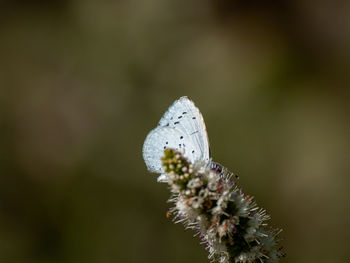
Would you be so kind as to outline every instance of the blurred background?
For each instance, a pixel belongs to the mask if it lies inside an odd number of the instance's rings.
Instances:
[[[350,156],[349,92],[350,74],[350,1],[327,0],[315,1],[199,0],[102,1],[92,0],[0,0],[0,262],[19,263],[83,262],[90,263],[129,262],[207,262],[207,253],[190,231],[186,231],[166,218],[168,192],[166,184],[156,184],[156,176],[146,170],[141,151],[144,139],[173,101],[184,94],[192,98],[203,114],[208,130],[213,158],[240,175],[240,185],[272,215],[271,225],[283,228],[284,245],[287,256],[282,262],[350,262],[349,248],[350,236],[349,184]]]

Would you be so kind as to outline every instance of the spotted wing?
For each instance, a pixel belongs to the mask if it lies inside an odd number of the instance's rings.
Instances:
[[[186,157],[192,162],[200,158],[201,154],[200,150],[198,145],[193,143],[191,140],[186,139],[186,134],[180,130],[174,127],[165,127],[159,126],[152,130],[147,136],[143,146],[143,157],[148,168],[151,172],[160,173],[165,173],[162,167],[161,158],[164,154],[164,150],[167,148],[170,148],[178,150],[183,151],[185,157]]]
[[[209,148],[209,143],[206,129],[204,121],[202,115],[199,110],[191,100],[186,97],[181,97],[172,104],[163,116],[160,121],[158,125],[161,127],[166,127],[175,128],[182,132],[185,140],[190,142],[200,151],[199,154],[196,154],[196,160],[203,160],[208,161],[210,157]]]

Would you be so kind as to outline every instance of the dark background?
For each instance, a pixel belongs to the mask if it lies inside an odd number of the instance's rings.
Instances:
[[[287,257],[283,262],[312,263],[349,262],[350,220],[349,202],[350,136],[349,112],[350,38],[350,2],[329,0],[314,1],[184,0],[117,1],[77,0],[73,1],[7,0],[0,3],[0,262],[21,263],[81,262],[88,263],[130,262],[208,262],[206,253],[191,231],[186,231],[166,218],[168,192],[166,184],[156,184],[156,176],[147,172],[141,151],[144,139],[171,103],[180,96],[186,95],[193,99],[204,115],[210,140],[213,159],[240,174],[240,183],[272,216],[271,224],[284,229],[284,245]]]

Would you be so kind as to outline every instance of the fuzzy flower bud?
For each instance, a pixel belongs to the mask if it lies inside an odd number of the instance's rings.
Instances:
[[[162,161],[163,167],[169,179],[168,183],[173,196],[168,200],[176,205],[170,211],[176,223],[182,222],[186,227],[195,230],[200,237],[201,243],[205,244],[209,254],[208,258],[213,262],[226,263],[253,263],[257,262],[276,263],[284,254],[278,246],[280,229],[267,228],[266,221],[270,219],[265,210],[257,206],[252,197],[243,193],[235,184],[238,177],[217,163],[212,162],[206,163],[200,162],[190,163],[181,152],[171,149],[165,149]]]

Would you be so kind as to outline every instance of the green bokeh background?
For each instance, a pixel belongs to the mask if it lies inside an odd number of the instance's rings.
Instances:
[[[1,0],[0,8],[0,262],[19,263],[83,262],[87,263],[146,262],[207,262],[207,253],[190,231],[186,231],[166,218],[168,191],[166,185],[156,183],[156,176],[148,173],[144,164],[141,151],[144,139],[170,104],[180,96],[186,95],[193,99],[203,114],[208,130],[213,158],[240,175],[240,183],[272,216],[272,224],[284,229],[284,245],[287,257],[283,262],[311,263],[350,262],[349,194],[350,146],[349,102],[350,56],[350,4],[345,1],[317,1],[175,0],[126,1],[68,0]]]

